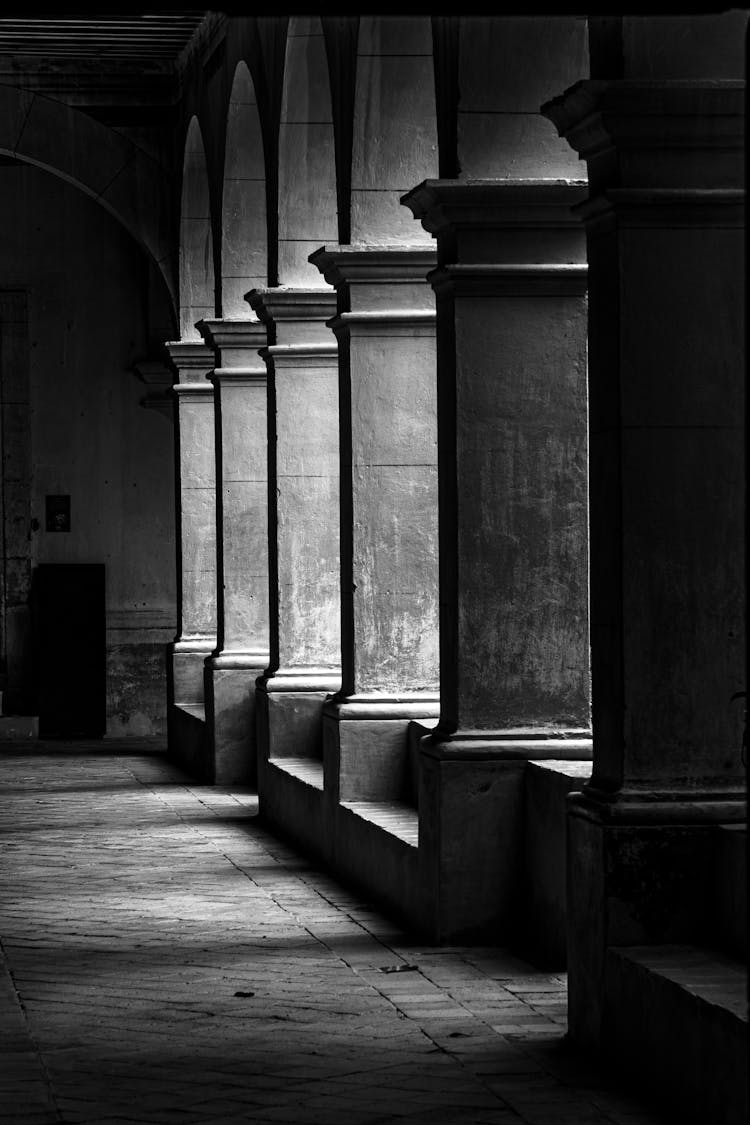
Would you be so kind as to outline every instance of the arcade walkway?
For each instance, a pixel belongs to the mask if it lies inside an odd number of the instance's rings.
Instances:
[[[397,1121],[441,1125],[660,1125],[662,1121],[565,1051],[565,977],[543,974],[498,949],[425,948],[256,824],[256,800],[250,793],[195,786],[151,747],[123,743],[6,745],[0,754],[0,823],[3,845],[0,904],[3,964],[0,968],[0,1121],[28,1125],[143,1122],[364,1125]]]

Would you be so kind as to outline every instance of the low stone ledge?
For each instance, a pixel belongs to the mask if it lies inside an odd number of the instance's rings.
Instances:
[[[669,945],[608,948],[605,966],[606,1013],[603,1046],[605,1053],[672,1111],[678,1109],[686,1121],[726,1125],[745,1125],[748,1118],[747,1059],[747,971],[744,963],[700,946]]]
[[[417,848],[419,843],[419,817],[416,809],[407,803],[398,801],[344,801],[340,805],[359,817],[380,828],[384,831],[402,840],[411,846]]]
[[[206,722],[205,709],[204,704],[192,703],[175,703],[174,706],[177,711],[185,712],[185,714],[202,723]]]
[[[267,765],[283,772],[298,781],[323,792],[324,787],[323,764],[320,760],[304,757],[299,758],[288,758],[270,759]]]

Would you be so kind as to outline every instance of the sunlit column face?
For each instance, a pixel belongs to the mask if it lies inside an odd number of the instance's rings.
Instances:
[[[437,133],[430,20],[426,17],[404,18],[363,17],[360,23],[354,115],[351,204],[351,241],[375,244],[430,242],[430,236],[414,222],[400,203],[400,195],[421,181],[438,175]]]
[[[236,69],[228,108],[222,206],[222,313],[225,318],[254,318],[244,298],[251,289],[266,286],[268,278],[266,191],[264,153],[260,122],[252,77],[245,63],[240,61]]]
[[[282,285],[323,287],[325,283],[319,271],[307,261],[310,254],[322,244],[337,240],[337,213],[334,135],[327,58],[320,18],[294,18],[289,20],[279,140],[279,280]]]
[[[180,330],[182,339],[200,340],[195,324],[201,318],[214,316],[215,298],[212,229],[205,152],[198,118],[192,117],[186,139],[183,173],[180,231],[179,275],[180,281]]]

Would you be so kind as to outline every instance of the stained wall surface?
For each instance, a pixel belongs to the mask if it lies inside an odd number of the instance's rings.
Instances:
[[[146,293],[148,268],[142,252],[113,218],[80,191],[48,173],[20,164],[0,165],[0,212],[3,216],[3,238],[0,242],[0,289],[28,291],[31,490],[30,527],[32,564],[103,562],[106,568],[108,735],[159,733],[165,724],[164,646],[175,634],[173,432],[170,418],[139,406],[146,389],[130,368],[147,357]],[[45,495],[71,496],[71,531],[56,533],[45,531]]]

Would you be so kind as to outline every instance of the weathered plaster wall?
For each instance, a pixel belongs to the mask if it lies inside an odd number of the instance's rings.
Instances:
[[[108,661],[108,734],[159,733],[165,724],[164,645],[174,636],[173,437],[170,419],[138,405],[146,390],[129,368],[147,356],[147,262],[135,243],[101,207],[60,179],[26,165],[4,165],[0,167],[0,212],[3,218],[0,246],[0,289],[27,289],[29,314],[32,475],[31,516],[40,526],[31,532],[32,563],[97,562],[105,563]],[[45,494],[71,495],[71,533],[45,532]]]

